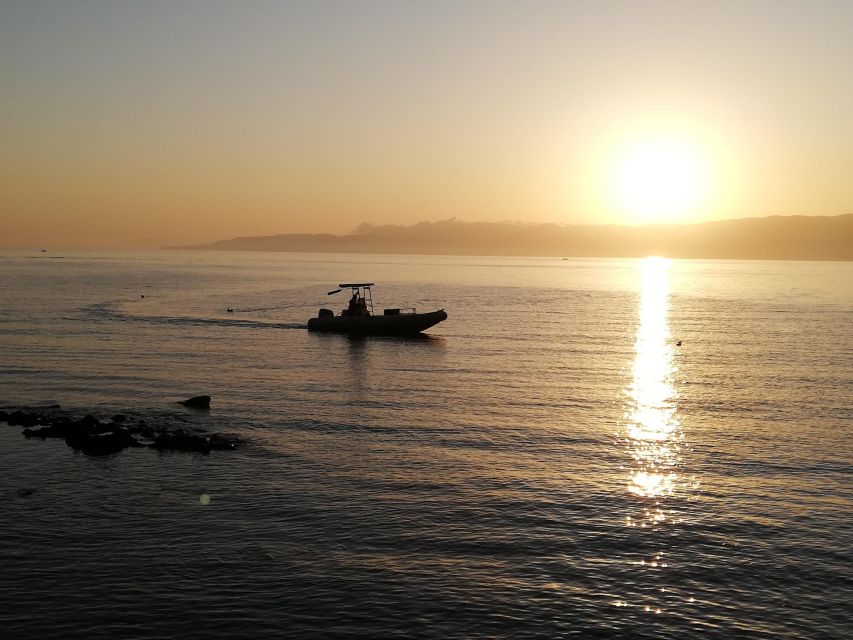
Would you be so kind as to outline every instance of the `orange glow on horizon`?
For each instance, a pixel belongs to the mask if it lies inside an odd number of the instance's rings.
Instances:
[[[194,0],[178,4],[119,3],[108,13],[84,2],[6,3],[0,27],[5,99],[0,106],[0,246],[142,248],[205,243],[237,237],[299,233],[348,233],[362,223],[406,225],[456,218],[463,221],[571,225],[632,225],[666,222],[688,223],[765,216],[836,216],[851,212],[853,201],[850,154],[853,120],[848,117],[851,2],[828,11],[807,3],[785,3],[768,25],[766,9],[757,3],[627,3],[618,12],[597,3],[544,3],[535,11],[475,2],[453,12],[429,3],[338,3],[320,10],[312,3],[250,3],[239,8]]]

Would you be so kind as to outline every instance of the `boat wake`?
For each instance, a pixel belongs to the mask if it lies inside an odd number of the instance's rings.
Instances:
[[[239,327],[262,329],[306,329],[308,325],[304,322],[279,322],[232,318],[210,318],[186,316],[144,315],[127,313],[117,308],[118,302],[106,302],[91,305],[82,309],[88,316],[94,319],[127,322],[149,323],[174,326],[178,325],[189,326],[216,326]]]

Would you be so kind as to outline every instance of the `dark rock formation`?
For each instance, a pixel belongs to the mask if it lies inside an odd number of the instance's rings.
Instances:
[[[90,414],[86,414],[83,418],[80,419],[79,424],[82,428],[93,430],[96,429],[100,426],[100,421],[95,417]]]
[[[131,434],[127,429],[120,427],[104,433],[76,433],[66,437],[66,443],[73,448],[89,455],[105,455],[118,452],[126,448],[142,446]]]
[[[207,437],[200,435],[193,434],[183,429],[179,429],[173,432],[161,432],[155,439],[151,447],[161,450],[166,449],[202,453],[206,454],[210,452],[211,446]]]
[[[180,402],[182,404],[187,407],[209,409],[210,405],[211,397],[208,395],[199,395]]]
[[[14,426],[23,426],[23,435],[27,438],[63,438],[70,447],[89,455],[105,455],[118,452],[129,447],[150,447],[161,451],[170,450],[207,454],[212,450],[235,450],[243,441],[233,434],[209,434],[203,429],[195,427],[174,427],[175,423],[187,423],[187,418],[167,414],[154,416],[152,422],[123,414],[115,414],[109,423],[102,422],[95,416],[88,414],[78,419],[65,413],[23,410],[16,410],[11,413],[0,411],[0,419]]]
[[[39,415],[38,419],[34,421],[32,425],[38,424],[45,425],[38,429],[28,428],[24,429],[23,433],[27,438],[36,437],[43,439],[50,437],[57,438],[65,438],[100,433],[109,429],[108,425],[102,425],[98,419],[88,414],[82,418],[77,420],[67,416],[59,416]]]
[[[10,426],[16,426],[31,427],[39,424],[39,414],[30,412],[26,412],[19,410],[17,410],[7,415],[6,420]]]
[[[215,433],[210,436],[209,440],[211,449],[216,450],[235,450],[241,442],[240,438],[232,434],[217,434]]]

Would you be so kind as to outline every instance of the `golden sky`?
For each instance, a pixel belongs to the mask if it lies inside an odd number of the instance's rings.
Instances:
[[[236,236],[300,232],[349,232],[361,222],[404,224],[455,217],[465,220],[621,224],[774,215],[837,215],[853,209],[853,1],[510,2],[218,1],[0,1],[0,246],[81,246],[150,247],[201,242]]]

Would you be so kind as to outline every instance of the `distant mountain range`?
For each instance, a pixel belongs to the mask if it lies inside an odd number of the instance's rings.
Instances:
[[[637,257],[659,255],[674,258],[824,260],[853,261],[853,214],[836,216],[793,216],[732,219],[705,223],[633,226],[613,226],[465,222],[454,219],[432,222],[423,222],[409,226],[363,224],[350,234],[289,234],[253,237],[242,237],[189,247],[174,247],[184,249],[355,253],[482,255],[601,257]]]

